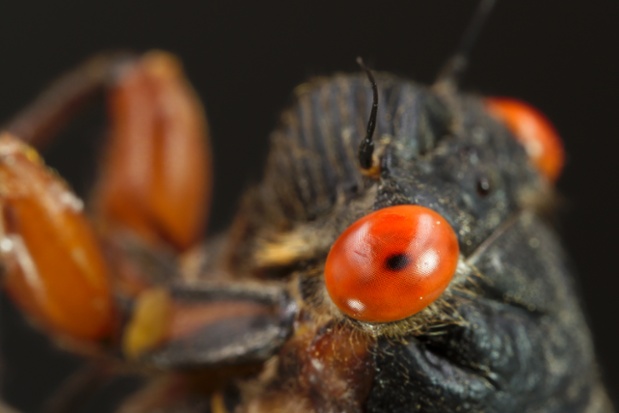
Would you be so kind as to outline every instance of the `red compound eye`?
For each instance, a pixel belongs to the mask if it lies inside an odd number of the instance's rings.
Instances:
[[[549,180],[554,181],[559,177],[564,163],[564,151],[560,138],[549,120],[538,111],[529,105],[515,99],[503,98],[487,98],[486,105],[489,111],[500,120],[504,122],[524,146],[527,153],[540,172],[546,176]]]
[[[325,269],[325,281],[329,295],[342,312],[357,320],[371,322],[388,322],[403,319],[420,311],[433,302],[445,289],[454,275],[459,255],[458,241],[455,232],[446,220],[433,210],[418,205],[400,205],[379,210],[364,217],[354,223],[343,232],[333,245],[327,259]]]

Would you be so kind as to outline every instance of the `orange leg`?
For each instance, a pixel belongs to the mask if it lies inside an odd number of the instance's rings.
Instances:
[[[129,62],[133,59],[130,55],[123,53],[112,53],[98,55],[88,60],[72,71],[65,74],[56,81],[30,105],[11,120],[8,124],[4,126],[4,130],[35,147],[40,148],[46,145],[56,136],[57,132],[104,89],[109,81],[114,77],[115,69],[125,62]]]
[[[4,284],[8,292],[27,313],[50,330],[75,340],[95,340],[107,337],[111,334],[114,322],[114,306],[112,301],[107,268],[94,233],[84,216],[82,202],[74,196],[63,182],[45,167],[35,151],[9,134],[0,136],[0,210],[2,214],[0,225],[0,248],[5,269]]]
[[[150,248],[182,251],[196,244],[202,237],[210,191],[210,157],[206,132],[207,128],[201,104],[184,78],[177,60],[164,52],[151,52],[140,58],[95,58],[65,77],[11,123],[0,139],[0,247],[5,273],[2,278],[4,286],[24,312],[56,337],[82,343],[112,338],[119,329],[112,289],[125,285],[124,279],[133,275],[126,268],[140,268],[140,263],[131,264],[132,259],[120,244],[127,234],[146,250]],[[58,176],[46,168],[33,148],[18,140],[13,134],[22,133],[26,140],[40,146],[97,90],[105,87],[108,91],[111,136],[99,183],[94,195],[95,220],[100,231],[95,232],[84,215],[82,203]],[[103,253],[102,245],[114,252],[110,256]],[[148,280],[141,280],[143,288],[149,285]]]
[[[163,52],[151,52],[139,58],[113,57],[94,59],[70,74],[12,122],[0,139],[0,282],[26,315],[53,337],[79,350],[94,350],[97,355],[122,351],[127,359],[163,369],[205,366],[215,369],[233,365],[259,363],[275,352],[290,332],[295,306],[281,284],[259,285],[220,275],[218,281],[189,285],[174,275],[179,273],[176,257],[201,241],[210,197],[211,180],[206,119],[199,101],[185,79],[175,58]],[[98,183],[92,197],[93,226],[86,217],[82,204],[59,176],[44,166],[35,149],[23,141],[42,146],[99,88],[107,92],[111,132]],[[213,388],[222,384],[214,379]]]
[[[174,57],[162,52],[149,52],[137,62],[119,70],[119,75],[111,88],[108,102],[110,117],[112,123],[107,156],[104,161],[100,182],[95,194],[95,209],[98,219],[106,224],[106,231],[131,230],[143,240],[154,246],[167,246],[181,252],[196,244],[202,237],[210,197],[211,180],[206,121],[198,99],[182,74],[179,64]]]

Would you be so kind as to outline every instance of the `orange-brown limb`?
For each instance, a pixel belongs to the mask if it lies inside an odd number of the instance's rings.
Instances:
[[[95,235],[82,212],[82,204],[61,179],[45,167],[35,150],[8,134],[2,134],[0,140],[0,250],[5,269],[4,284],[8,292],[21,307],[36,321],[58,335],[80,340],[103,339],[112,333],[115,314],[108,278],[108,271]]]
[[[95,193],[95,211],[108,236],[120,232],[133,234],[148,244],[183,251],[195,245],[203,235],[210,201],[211,183],[211,160],[207,123],[201,103],[184,76],[180,63],[172,55],[154,50],[138,58],[127,53],[111,53],[95,56],[59,79],[31,105],[20,113],[3,129],[38,148],[47,144],[66,123],[99,94],[106,93],[108,100],[108,112],[111,123],[110,139],[100,175],[100,181]]]
[[[96,341],[112,337],[119,326],[111,293],[132,297],[158,283],[148,274],[150,270],[125,247],[132,243],[145,251],[167,250],[170,254],[151,254],[159,256],[172,256],[193,246],[201,239],[208,207],[211,182],[207,127],[202,105],[183,75],[179,61],[169,54],[155,51],[138,58],[125,55],[113,55],[92,59],[59,81],[30,108],[24,111],[8,126],[9,130],[22,134],[19,138],[10,133],[0,134],[0,246],[3,269],[2,282],[24,312],[53,335],[83,342]],[[41,145],[78,110],[97,90],[107,90],[111,130],[109,145],[94,198],[95,218],[102,233],[97,236],[84,215],[82,203],[68,188],[61,178],[46,168],[35,149],[19,139]]]
[[[57,80],[30,105],[11,120],[3,129],[39,149],[45,145],[89,102],[104,90],[118,66],[132,58],[129,54],[120,52],[96,55]]]
[[[95,197],[95,209],[99,219],[113,232],[130,229],[151,246],[169,246],[178,251],[182,251],[196,244],[202,238],[209,201],[211,185],[210,160],[206,120],[199,100],[184,77],[179,62],[166,52],[151,52],[119,71],[115,83],[110,90],[108,105],[112,125],[107,152]]]
[[[224,283],[199,283],[171,285],[168,290],[155,288],[142,292],[137,298],[131,318],[124,332],[123,350],[128,359],[136,359],[159,368],[167,369],[243,365],[262,362],[273,354],[290,333],[297,307],[286,292],[284,285],[274,284],[268,286],[242,282]]]

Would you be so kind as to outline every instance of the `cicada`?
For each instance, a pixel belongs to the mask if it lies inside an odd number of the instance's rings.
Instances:
[[[10,124],[0,138],[0,251],[2,255],[2,285],[33,325],[98,367],[93,375],[138,374],[145,378],[144,388],[118,404],[117,412],[326,412],[541,412],[609,412],[613,410],[598,375],[589,334],[561,244],[545,218],[564,155],[554,128],[538,111],[519,101],[462,94],[450,80],[426,86],[385,73],[360,73],[313,79],[295,89],[294,101],[271,136],[271,148],[262,180],[246,193],[230,228],[218,236],[203,239],[211,184],[208,124],[204,111],[175,57],[158,50],[141,55],[108,55],[95,58],[69,74]],[[37,151],[80,105],[100,91],[106,94],[110,124],[108,144],[91,197],[85,204],[55,172],[46,167]],[[74,411],[79,394],[95,382],[87,377],[72,382],[51,405],[54,411]]]

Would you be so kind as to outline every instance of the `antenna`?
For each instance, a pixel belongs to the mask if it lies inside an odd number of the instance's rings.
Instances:
[[[463,72],[467,68],[470,54],[475,42],[476,41],[483,26],[496,3],[496,0],[480,0],[473,16],[469,23],[459,44],[455,54],[451,57],[440,71],[436,83],[456,84]]]
[[[359,163],[362,169],[367,170],[371,170],[373,166],[373,154],[374,148],[373,135],[375,130],[378,104],[378,96],[377,85],[373,75],[369,68],[366,66],[361,57],[357,57],[356,61],[365,72],[372,86],[373,94],[373,101],[369,120],[368,121],[366,135],[360,144],[358,153],[359,159]]]

